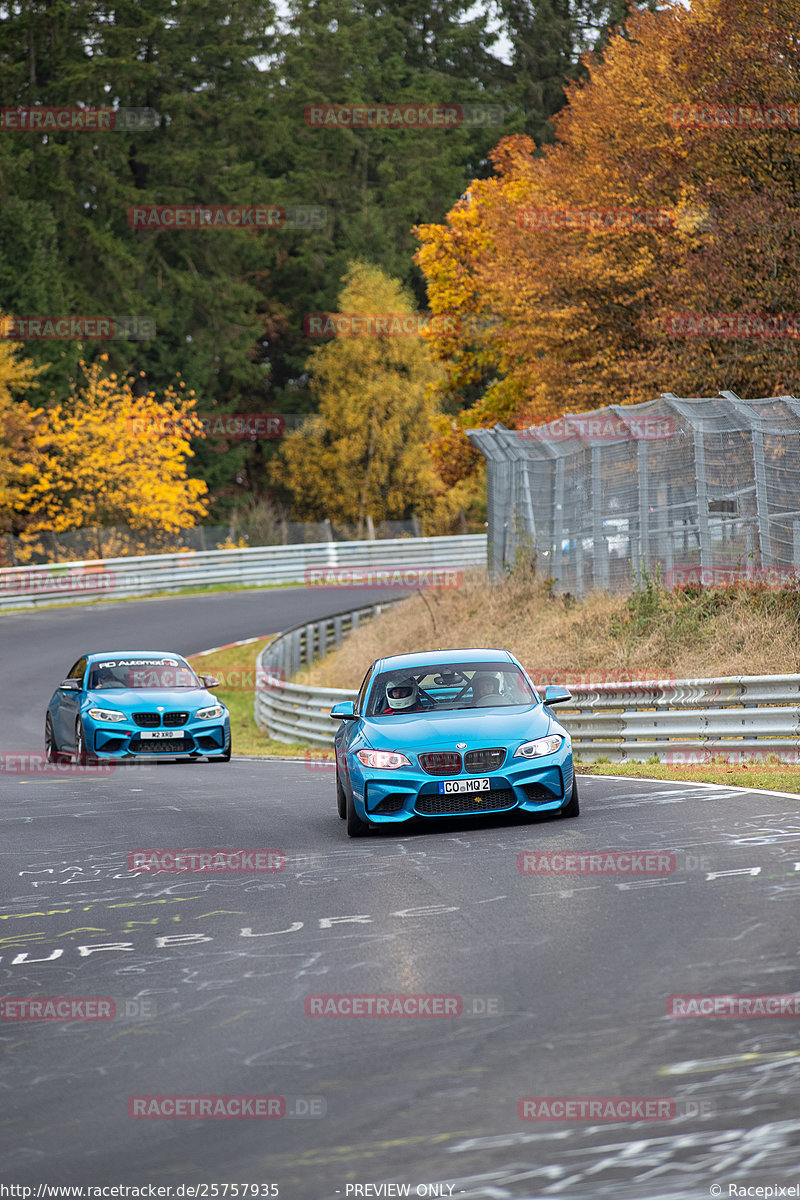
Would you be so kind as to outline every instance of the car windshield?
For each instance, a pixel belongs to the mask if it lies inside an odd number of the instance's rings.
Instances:
[[[175,657],[153,658],[130,658],[99,660],[90,665],[89,690],[128,689],[154,689],[195,688],[203,686],[195,673],[185,660]]]
[[[377,675],[371,686],[365,716],[372,717],[468,709],[502,707],[535,703],[538,697],[518,666],[505,662],[465,662],[461,663],[418,667],[408,670],[395,670]]]

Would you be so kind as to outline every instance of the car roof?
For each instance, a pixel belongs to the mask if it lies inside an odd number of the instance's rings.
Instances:
[[[375,669],[381,671],[400,671],[434,664],[443,665],[467,661],[472,662],[491,662],[506,661],[515,663],[516,661],[509,651],[502,649],[480,648],[469,648],[465,649],[430,650],[386,657],[375,661]]]
[[[138,658],[161,658],[165,657],[183,659],[184,656],[173,651],[151,650],[111,650],[103,652],[95,652],[91,653],[86,656],[89,661],[95,661],[99,659]]]

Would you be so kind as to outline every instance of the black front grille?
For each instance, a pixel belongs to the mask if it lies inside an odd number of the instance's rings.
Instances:
[[[187,723],[189,719],[189,712],[167,712],[163,714],[163,725],[166,727],[179,727]]]
[[[382,814],[386,815],[395,813],[401,810],[404,806],[406,798],[403,794],[397,794],[384,798],[372,811],[377,814]]]
[[[161,722],[160,713],[140,712],[138,713],[133,713],[133,720],[138,726],[151,728],[160,726]]]
[[[452,751],[446,752],[432,752],[419,754],[419,763],[428,774],[441,776],[461,773],[462,767],[462,759],[460,753]]]
[[[158,739],[132,740],[130,744],[130,750],[136,753],[156,754],[165,753],[183,753],[194,749],[194,741],[190,738],[171,738],[167,739]]]
[[[538,802],[551,802],[560,798],[549,789],[540,783],[529,783],[522,785],[529,801]]]
[[[513,808],[518,803],[513,789],[505,788],[477,794],[424,795],[419,797],[416,803],[416,811],[422,815],[442,815],[485,812]]]
[[[506,754],[505,748],[497,747],[498,748],[481,749],[467,752],[464,757],[464,768],[467,772],[476,773],[498,769],[503,764]]]

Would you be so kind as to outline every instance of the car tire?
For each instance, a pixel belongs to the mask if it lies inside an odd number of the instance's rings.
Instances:
[[[347,802],[345,793],[340,781],[339,774],[337,768],[335,776],[336,786],[337,808],[338,814],[341,819],[347,819]]]
[[[97,765],[98,759],[86,749],[85,736],[81,720],[76,721],[75,746],[75,760],[79,765],[84,766]]]
[[[45,742],[45,755],[47,763],[58,764],[67,761],[68,757],[59,750],[56,742],[50,714],[48,713],[46,717],[44,738]]]
[[[359,817],[355,809],[353,794],[346,797],[346,825],[348,837],[358,837],[367,835],[370,830],[370,825]]]
[[[562,818],[571,818],[576,817],[580,814],[579,798],[578,781],[573,769],[573,785],[571,797],[568,803],[559,811]]]

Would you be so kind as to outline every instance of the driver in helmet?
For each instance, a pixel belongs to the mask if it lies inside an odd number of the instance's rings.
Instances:
[[[502,699],[499,689],[500,685],[496,674],[484,672],[474,674],[472,682],[472,703],[476,706],[486,705]]]
[[[386,715],[397,712],[414,713],[420,713],[426,711],[426,707],[420,701],[418,685],[413,678],[409,678],[389,684],[386,689],[386,695],[388,707],[383,710],[382,715]]]

